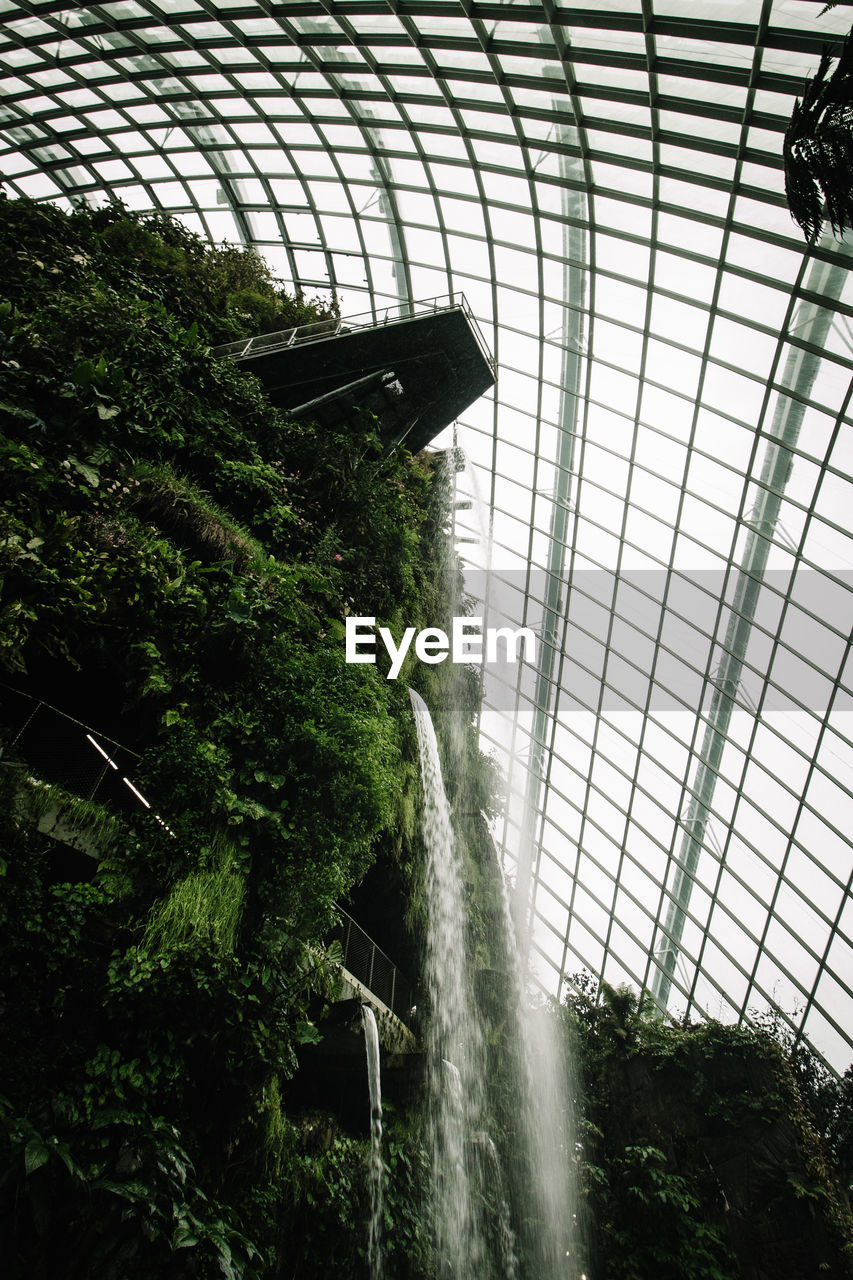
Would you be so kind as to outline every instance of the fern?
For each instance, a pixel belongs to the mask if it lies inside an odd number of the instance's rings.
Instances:
[[[816,241],[827,218],[836,235],[841,236],[853,223],[853,88],[853,48],[850,31],[843,45],[835,69],[828,75],[834,56],[825,49],[816,74],[807,85],[802,100],[796,101],[783,144],[786,195],[792,216],[810,242]]]

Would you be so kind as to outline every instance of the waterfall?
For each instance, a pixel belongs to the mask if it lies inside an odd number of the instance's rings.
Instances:
[[[497,1149],[491,1137],[486,1133],[474,1135],[474,1139],[483,1167],[481,1175],[484,1199],[490,1198],[494,1205],[497,1252],[500,1267],[505,1280],[517,1280],[518,1274],[515,1233],[512,1229],[510,1211],[505,1192],[503,1171]]]
[[[426,1037],[427,1117],[433,1169],[433,1204],[438,1265],[436,1274],[444,1280],[479,1280],[486,1264],[486,1251],[479,1203],[466,1158],[466,1144],[470,1134],[480,1128],[483,1091],[483,1059],[482,1036],[470,985],[461,866],[454,840],[434,729],[425,703],[416,692],[410,690],[419,742],[424,800],[425,881],[427,916],[424,975],[431,1012]]]
[[[369,1095],[371,1143],[368,1167],[368,1177],[370,1193],[370,1213],[368,1243],[368,1257],[370,1280],[382,1280],[382,1253],[381,1238],[384,1198],[384,1170],[381,1151],[382,1135],[382,1117],[379,1038],[375,1014],[368,1004],[362,1004],[361,1009],[362,1025],[365,1038]]]
[[[486,1058],[483,1022],[472,992],[466,941],[466,917],[461,860],[456,850],[433,725],[423,700],[411,690],[419,742],[424,799],[425,880],[427,921],[424,974],[431,1014],[426,1035],[428,1134],[432,1150],[437,1276],[444,1280],[516,1280],[520,1274],[534,1280],[569,1280],[576,1272],[576,1206],[572,1173],[575,1151],[572,1100],[559,1027],[546,1009],[531,1008],[500,866],[494,865],[503,900],[496,946],[505,957],[509,974],[507,1057],[513,1064],[515,1149],[511,1154],[512,1190],[508,1199],[500,1159],[488,1131],[484,1089]],[[521,1256],[517,1255],[512,1220],[520,1225]]]
[[[535,1280],[565,1280],[577,1273],[576,1258],[578,1235],[576,1184],[574,1173],[575,1137],[573,1082],[559,1028],[546,1009],[533,1008],[527,995],[511,911],[501,868],[496,866],[501,890],[503,932],[512,986],[510,1013],[515,1023],[519,1139],[526,1170],[525,1189],[525,1220],[535,1222],[534,1237],[524,1241],[528,1257],[535,1260]]]

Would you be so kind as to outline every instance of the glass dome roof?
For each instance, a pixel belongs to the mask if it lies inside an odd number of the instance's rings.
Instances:
[[[344,316],[454,292],[466,295],[498,363],[498,385],[456,424],[465,457],[455,534],[491,622],[532,625],[540,637],[538,660],[485,680],[481,732],[508,775],[510,802],[496,833],[521,900],[531,906],[537,978],[554,993],[583,968],[610,982],[644,986],[676,1016],[748,1017],[772,1007],[838,1071],[853,1057],[853,751],[851,392],[853,287],[844,244],[829,237],[807,248],[784,205],[781,138],[792,108],[824,45],[847,31],[849,6],[824,15],[812,0],[600,0],[588,7],[551,0],[230,0],[128,0],[79,8],[54,0],[0,1],[1,161],[7,192],[63,201],[121,199],[134,209],[168,209],[206,237],[256,245],[285,283],[310,295],[335,290]]]

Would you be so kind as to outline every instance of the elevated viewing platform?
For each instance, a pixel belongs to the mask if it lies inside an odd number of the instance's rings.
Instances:
[[[293,417],[328,422],[349,418],[357,408],[369,409],[379,418],[381,438],[389,449],[403,442],[412,453],[419,451],[495,383],[495,366],[479,327],[462,293],[388,309],[378,321],[374,314],[324,321],[216,346],[212,353],[238,362],[261,379],[272,402]]]

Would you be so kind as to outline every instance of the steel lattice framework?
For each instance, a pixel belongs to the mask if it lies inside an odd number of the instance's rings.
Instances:
[[[310,295],[335,290],[344,316],[459,291],[468,298],[498,362],[498,386],[457,424],[467,462],[456,529],[459,550],[484,576],[484,609],[539,631],[538,660],[485,681],[481,732],[509,778],[510,802],[497,833],[521,902],[530,911],[538,980],[555,992],[578,971],[647,988],[672,1013],[740,1018],[773,1007],[839,1071],[848,1065],[853,1041],[853,750],[851,392],[853,289],[844,243],[828,238],[805,247],[783,202],[782,133],[804,79],[851,21],[849,4],[820,17],[820,0],[597,0],[597,4],[467,0],[133,0],[77,7],[58,0],[0,1],[0,144],[7,192],[63,201],[120,199],[135,209],[168,209],[207,237],[257,246],[284,281]]]

